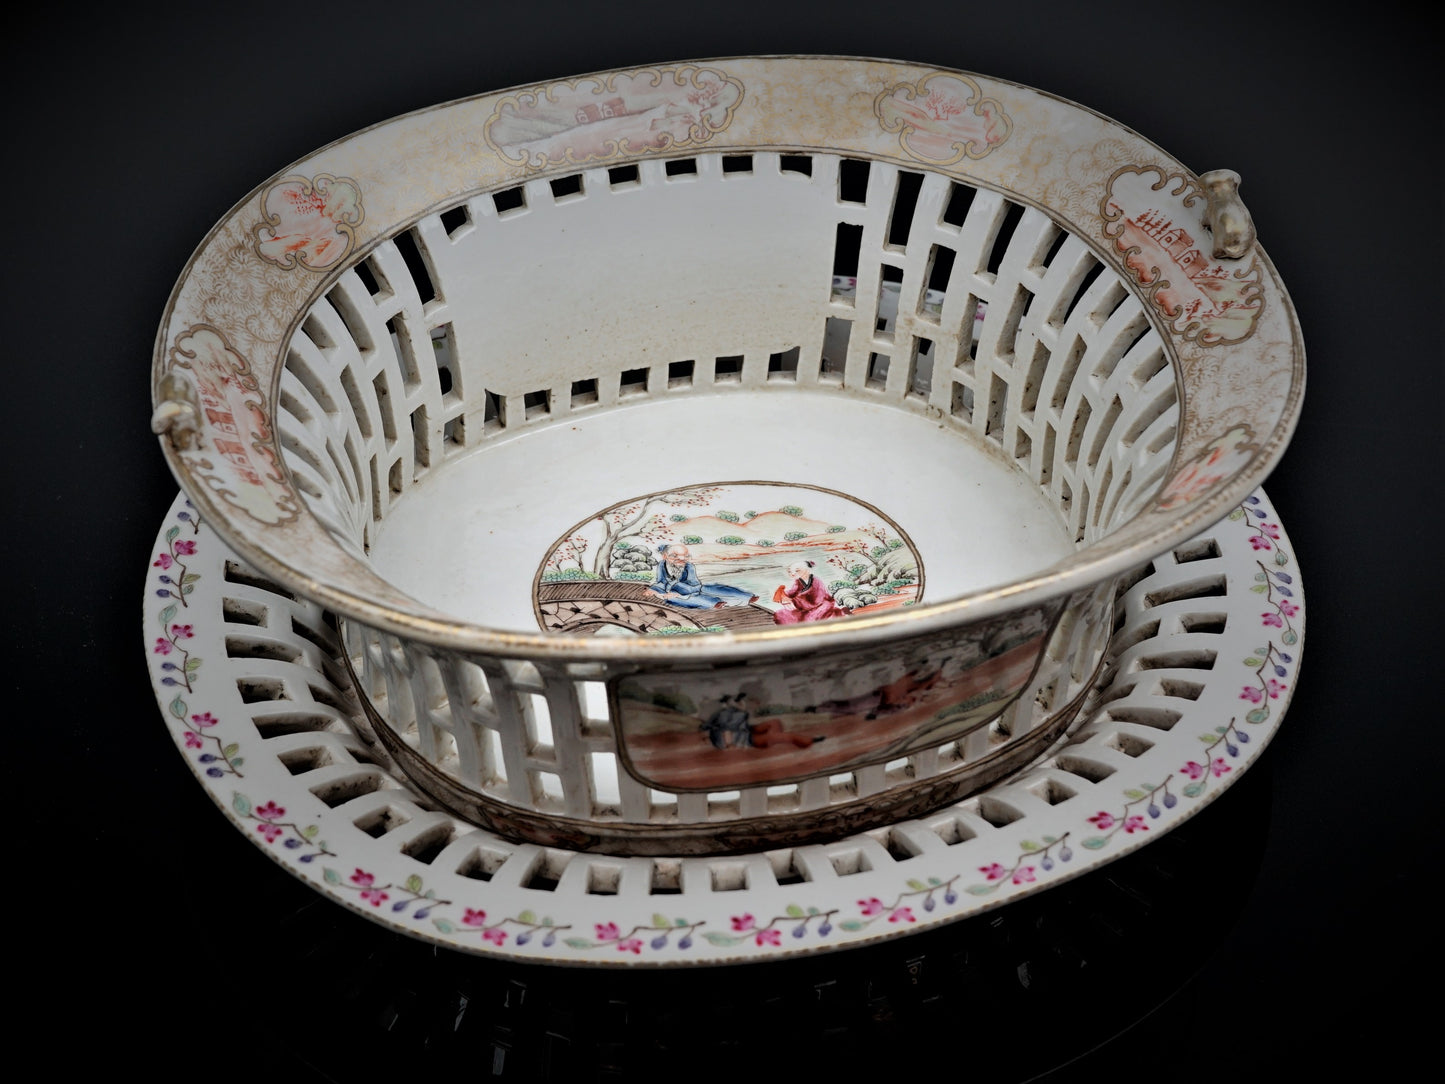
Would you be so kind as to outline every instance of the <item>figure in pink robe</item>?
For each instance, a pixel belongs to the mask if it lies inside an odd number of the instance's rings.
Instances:
[[[788,571],[793,580],[791,584],[779,587],[774,594],[774,601],[786,603],[782,608],[774,612],[774,621],[778,624],[790,624],[808,621],[818,621],[847,615],[849,611],[839,607],[822,582],[813,574],[814,562],[806,561],[791,566]]]

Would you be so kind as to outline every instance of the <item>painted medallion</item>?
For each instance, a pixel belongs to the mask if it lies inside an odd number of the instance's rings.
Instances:
[[[657,492],[612,505],[575,526],[551,546],[534,580],[534,607],[539,622],[546,631],[579,634],[662,635],[758,630],[839,618],[913,604],[922,598],[924,575],[922,561],[905,531],[879,509],[842,493],[797,483],[727,482]]]

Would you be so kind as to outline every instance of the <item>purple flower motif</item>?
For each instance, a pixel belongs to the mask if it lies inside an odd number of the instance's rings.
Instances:
[[[979,871],[984,874],[989,881],[994,881],[1006,876],[1009,872],[1001,863],[995,862],[988,866],[979,867]]]
[[[1299,608],[1297,604],[1289,601],[1282,600],[1278,605],[1280,611],[1287,617],[1295,617],[1299,612]]]
[[[1147,831],[1148,827],[1142,815],[1134,815],[1128,817],[1123,823],[1123,829],[1127,834],[1131,834],[1137,831]]]
[[[177,555],[194,555],[196,548],[195,542],[191,540],[184,540],[174,543],[172,549],[173,553]]]
[[[620,931],[618,927],[615,923],[609,922],[595,924],[595,933],[598,940],[603,941],[617,940],[620,936]]]
[[[1288,687],[1285,684],[1274,679],[1271,679],[1267,682],[1268,694],[1272,699],[1277,699],[1282,691]]]
[[[1262,701],[1264,694],[1258,687],[1248,686],[1244,686],[1240,695],[1240,699],[1245,699],[1253,703],[1258,703]]]
[[[884,909],[882,902],[877,897],[864,900],[858,900],[857,902],[865,916],[871,916],[881,913]]]
[[[1198,780],[1204,773],[1206,769],[1203,765],[1191,760],[1180,769],[1181,773],[1187,776],[1192,780]]]
[[[1107,830],[1114,826],[1115,820],[1112,815],[1105,811],[1100,811],[1087,820],[1101,830]]]
[[[903,922],[914,923],[916,919],[910,907],[899,907],[892,912],[889,916],[889,923],[895,923]]]
[[[731,923],[733,931],[740,932],[754,928],[755,920],[753,915],[745,912],[742,916],[731,916]]]
[[[200,736],[193,731],[187,730],[184,736],[184,743],[187,748],[196,749],[203,747],[203,742]]]
[[[256,817],[262,820],[269,821],[273,821],[278,819],[285,815],[285,808],[279,806],[273,801],[269,801],[256,808],[254,812]]]
[[[157,555],[157,559],[153,562],[153,566],[164,570],[170,568],[174,562],[170,554],[164,552]]]
[[[1031,883],[1035,881],[1034,867],[1030,866],[1020,866],[1015,872],[1011,881],[1015,884]]]
[[[769,945],[774,946],[780,945],[780,931],[775,928],[762,929],[758,931],[755,938],[755,943],[759,946]]]
[[[1214,776],[1219,777],[1231,771],[1231,767],[1223,757],[1213,759],[1211,766]]]
[[[268,823],[264,823],[257,826],[257,831],[265,838],[268,843],[273,843],[277,838],[283,834],[283,830],[278,826]]]
[[[482,910],[470,908],[465,908],[464,915],[462,921],[464,925],[473,926],[481,926],[485,924],[486,920],[486,912]]]
[[[193,637],[193,626],[188,624],[184,625],[174,623],[171,627],[171,634],[174,639],[186,639]]]
[[[1266,612],[1261,615],[1263,626],[1283,627],[1283,621],[1279,614]]]
[[[158,637],[153,648],[153,652],[163,656],[171,653],[173,646],[170,641],[163,637]]]
[[[624,940],[619,941],[617,947],[619,951],[630,951],[635,954],[641,954],[642,942],[640,938],[629,938]]]
[[[505,943],[507,936],[506,932],[497,927],[484,930],[482,934],[483,939],[490,941],[500,946]]]
[[[1272,548],[1271,543],[1263,537],[1256,535],[1250,539],[1251,546],[1256,550],[1268,550]]]

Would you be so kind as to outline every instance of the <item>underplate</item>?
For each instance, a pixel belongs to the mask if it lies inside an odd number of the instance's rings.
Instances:
[[[373,744],[347,684],[332,622],[320,607],[265,581],[234,555],[179,496],[160,532],[147,576],[144,630],[153,683],[164,718],[189,766],[234,826],[291,872],[333,901],[402,933],[456,950],[522,961],[615,966],[668,966],[746,962],[855,946],[934,927],[1014,901],[1106,864],[1162,835],[1208,805],[1256,760],[1282,720],[1298,671],[1304,619],[1302,592],[1288,539],[1261,491],[1215,527],[1154,560],[1119,597],[1114,635],[1101,677],[1072,731],[1033,765],[942,811],[834,842],[725,858],[619,858],[513,843],[427,806]]]

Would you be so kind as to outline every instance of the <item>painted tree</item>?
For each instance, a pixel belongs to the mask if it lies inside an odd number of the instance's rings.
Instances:
[[[661,510],[685,508],[702,509],[716,499],[722,487],[710,486],[669,492],[641,499],[612,509],[598,517],[603,527],[603,538],[594,556],[592,572],[601,578],[610,578],[611,555],[616,544],[624,538],[639,538],[655,543],[667,537],[667,520]]]
[[[940,89],[936,88],[930,91],[923,104],[924,110],[935,120],[941,121],[964,112],[964,106],[956,97],[945,92]]]
[[[582,561],[585,553],[589,546],[588,540],[582,535],[578,534],[568,538],[558,544],[545,564],[548,569],[559,571],[569,562],[575,562],[579,572],[585,571]]]

